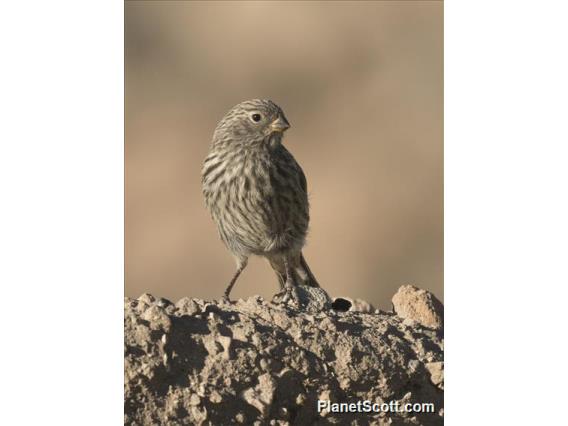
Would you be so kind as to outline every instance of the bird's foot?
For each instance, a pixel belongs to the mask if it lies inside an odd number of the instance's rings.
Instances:
[[[233,302],[229,297],[229,295],[225,294],[219,299],[219,303],[222,304],[232,304]]]
[[[280,292],[274,295],[273,300],[272,298],[273,303],[282,304],[287,304],[291,302],[297,304],[299,299],[299,296],[296,287],[290,283],[286,283],[282,288]]]

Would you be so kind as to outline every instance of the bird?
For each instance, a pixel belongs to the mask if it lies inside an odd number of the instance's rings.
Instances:
[[[220,239],[236,260],[236,270],[224,292],[223,299],[229,301],[231,291],[247,264],[250,256],[258,256],[266,258],[275,273],[280,287],[273,300],[284,304],[297,296],[297,285],[320,287],[301,252],[306,240],[309,222],[309,207],[307,181],[302,168],[283,144],[283,135],[291,126],[282,109],[273,101],[265,99],[252,99],[238,104],[228,111],[215,128],[209,152],[204,161],[201,173],[202,189],[206,206],[217,226]]]

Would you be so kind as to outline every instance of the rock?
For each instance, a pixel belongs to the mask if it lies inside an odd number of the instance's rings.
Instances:
[[[173,303],[167,299],[159,297],[160,298],[156,298],[155,303],[158,306],[163,308],[167,308],[174,305],[173,304]]]
[[[156,300],[151,294],[147,293],[144,293],[140,296],[139,296],[137,300],[141,302],[143,302],[149,305],[152,305],[155,301]]]
[[[385,312],[363,312],[351,311],[347,314],[333,310],[324,297],[319,303],[308,302],[310,313],[257,297],[229,303],[183,298],[173,307],[159,298],[144,294],[142,300],[130,299],[125,301],[125,425],[184,424],[207,425],[252,424],[299,425],[310,424],[439,425],[443,423],[443,342],[440,330],[424,326],[420,321]],[[435,413],[405,413],[397,412],[359,413],[317,412],[318,397],[334,403],[355,401],[434,403]]]
[[[303,285],[298,285],[292,300],[288,304],[303,312],[311,313],[331,310],[332,300],[325,290],[320,287],[311,287]]]
[[[228,359],[232,358],[231,357],[231,350],[232,340],[230,337],[219,335],[221,336],[218,336],[217,340],[222,347],[223,347],[224,353],[224,357]]]
[[[394,310],[399,317],[412,321],[415,321],[427,327],[434,328],[443,328],[443,304],[431,293],[411,285],[403,285],[392,298]]]
[[[185,314],[189,315],[193,315],[200,312],[200,308],[197,302],[192,299],[188,297],[183,297],[185,298],[180,299],[175,305],[179,312]]]
[[[444,362],[431,362],[424,365],[429,372],[430,376],[431,382],[435,385],[443,389],[444,381]]]
[[[171,329],[171,321],[167,313],[163,309],[156,305],[151,306],[143,313],[142,318],[150,323],[150,329],[157,330],[161,329],[167,332]]]
[[[276,386],[275,380],[267,373],[266,373],[258,377],[258,385],[253,388],[249,388],[242,392],[242,396],[245,401],[257,409],[261,413],[262,417],[266,417],[270,409],[273,399]]]
[[[213,390],[210,395],[209,400],[213,403],[217,403],[215,404],[221,403],[223,399],[221,395],[218,391],[214,390]]]
[[[201,401],[199,395],[195,394],[191,394],[188,401],[190,406],[196,406],[200,405]]]

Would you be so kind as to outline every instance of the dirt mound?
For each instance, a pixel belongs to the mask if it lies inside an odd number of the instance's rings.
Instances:
[[[306,312],[268,302],[257,296],[231,303],[185,298],[175,303],[146,294],[137,299],[125,299],[125,424],[210,425],[248,424],[255,425],[294,425],[333,424],[365,425],[400,424],[437,425],[443,423],[443,334],[441,326],[429,328],[408,313],[427,311],[433,296],[429,293],[406,285],[404,292],[413,294],[406,299],[398,297],[396,307],[407,314],[404,319],[393,313],[378,311],[361,301],[334,303],[352,310],[344,312],[330,308],[319,312]],[[441,324],[440,303],[435,301],[437,311],[427,312],[430,324]],[[359,412],[336,412],[349,406],[340,403],[358,404]],[[413,408],[431,412],[402,412],[407,403]],[[420,309],[402,308],[405,303],[419,304]],[[365,312],[352,311],[363,305]]]

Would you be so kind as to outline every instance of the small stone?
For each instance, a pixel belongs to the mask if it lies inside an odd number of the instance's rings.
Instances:
[[[150,328],[156,330],[161,329],[168,333],[171,330],[172,324],[170,319],[163,309],[155,305],[151,306],[143,313],[142,318],[150,323]]]
[[[411,372],[416,372],[420,364],[421,363],[417,360],[412,360],[408,362],[408,367]]]
[[[432,383],[436,386],[443,386],[444,378],[444,362],[430,362],[424,365],[430,374],[430,379]]]
[[[196,394],[192,394],[189,399],[189,404],[192,406],[196,406],[200,405],[201,401],[201,398]]]
[[[138,297],[138,300],[147,304],[150,305],[154,304],[154,303],[156,299],[151,294],[147,293],[143,293],[142,295]]]
[[[419,323],[413,319],[409,318],[405,318],[402,323],[406,326],[411,328],[416,326]]]
[[[235,420],[238,422],[236,423],[243,424],[245,421],[245,417],[243,413],[237,413],[235,417]]]
[[[434,328],[443,328],[443,305],[433,294],[427,291],[411,285],[405,285],[400,287],[392,299],[394,310],[399,317],[414,320],[427,327]]]
[[[233,339],[243,342],[247,343],[248,341],[249,330],[246,329],[241,327],[239,327],[233,329]]]
[[[195,302],[192,298],[186,297],[181,298],[183,299],[178,300],[175,305],[180,312],[187,315],[193,315],[197,313],[200,313],[201,310],[197,302]]]
[[[209,354],[209,355],[214,356],[220,353],[224,350],[223,346],[211,336],[210,335],[204,337],[203,342],[205,348]]]
[[[180,413],[180,404],[181,406],[180,400],[173,396],[173,397],[169,399],[167,404],[166,405],[166,415],[170,418],[176,418]]]
[[[328,316],[321,321],[319,327],[323,330],[331,331],[335,331],[336,329],[336,327],[333,321]]]
[[[205,386],[202,382],[197,389],[197,394],[198,396],[203,397],[205,396]]]
[[[351,309],[351,311],[372,314],[375,310],[374,306],[368,302],[362,299],[354,299],[353,301],[353,305]]]
[[[189,410],[194,419],[196,424],[202,424],[207,418],[207,410],[205,407],[199,408],[195,406],[191,406]]]
[[[224,351],[224,357],[227,359],[231,359],[231,348],[232,340],[230,337],[221,335],[217,337],[217,340],[222,347]]]
[[[156,299],[155,304],[160,307],[165,308],[173,305],[173,303],[167,299],[159,297],[159,298]]]
[[[252,335],[252,337],[251,342],[252,340],[253,345],[258,347],[262,345],[261,344],[262,341],[260,333],[256,332]]]
[[[303,285],[298,285],[296,288],[296,292],[297,300],[293,300],[301,312],[312,313],[316,313],[324,311],[330,311],[332,300],[325,290],[320,287],[311,287]]]
[[[213,403],[221,403],[223,399],[221,395],[218,391],[214,390],[211,394],[209,398],[209,400]]]
[[[274,379],[267,373],[266,373],[258,377],[259,382],[257,386],[246,389],[242,394],[242,397],[246,402],[259,410],[263,417],[266,417],[269,411],[273,400],[276,384]]]
[[[349,377],[344,377],[339,379],[339,384],[341,388],[341,389],[346,390],[350,389],[350,388],[352,385],[351,381]]]

